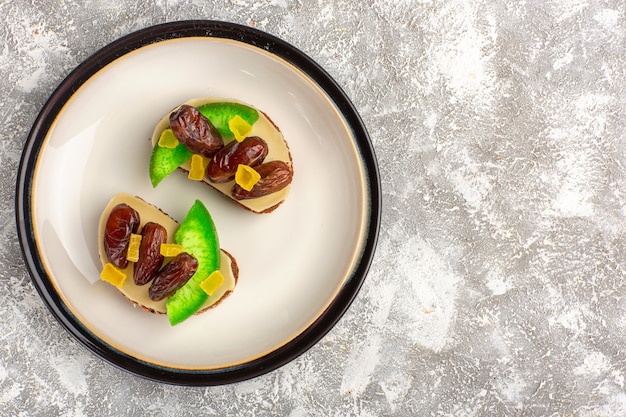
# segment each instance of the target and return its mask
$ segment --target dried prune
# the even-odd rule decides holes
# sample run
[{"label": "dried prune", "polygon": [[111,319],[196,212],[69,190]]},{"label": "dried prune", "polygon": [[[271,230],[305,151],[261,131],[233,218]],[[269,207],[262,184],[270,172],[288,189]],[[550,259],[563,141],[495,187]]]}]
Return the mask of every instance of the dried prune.
[{"label": "dried prune", "polygon": [[200,154],[208,158],[212,158],[213,154],[224,146],[222,136],[212,123],[193,106],[183,105],[170,114],[170,124],[172,131],[181,144],[186,146],[188,150],[193,153]]},{"label": "dried prune", "polygon": [[134,267],[134,281],[136,285],[144,285],[151,281],[157,274],[163,263],[164,258],[160,253],[160,246],[167,241],[167,230],[162,226],[153,222],[149,222],[144,225],[141,234],[142,238],[139,248],[139,258]]},{"label": "dried prune", "polygon": [[248,199],[261,197],[278,191],[286,187],[291,183],[293,175],[292,171],[288,165],[282,161],[271,161],[260,165],[254,168],[260,174],[261,178],[249,192],[237,184],[233,186],[231,193],[234,198],[238,200]]},{"label": "dried prune", "polygon": [[215,153],[210,161],[206,171],[206,176],[212,181],[218,183],[229,181],[234,178],[238,165],[242,164],[254,167],[262,163],[268,152],[268,145],[263,139],[257,136],[246,137],[242,142],[234,140]]},{"label": "dried prune", "polygon": [[149,298],[154,301],[159,301],[169,296],[184,285],[194,274],[198,268],[198,262],[196,258],[186,252],[183,252],[175,257],[158,272],[149,289]]},{"label": "dried prune", "polygon": [[131,234],[136,233],[140,223],[140,218],[138,212],[126,204],[122,203],[113,207],[106,222],[104,236],[104,247],[105,253],[109,261],[114,265],[120,268],[126,268],[128,264],[127,255],[130,238]]}]

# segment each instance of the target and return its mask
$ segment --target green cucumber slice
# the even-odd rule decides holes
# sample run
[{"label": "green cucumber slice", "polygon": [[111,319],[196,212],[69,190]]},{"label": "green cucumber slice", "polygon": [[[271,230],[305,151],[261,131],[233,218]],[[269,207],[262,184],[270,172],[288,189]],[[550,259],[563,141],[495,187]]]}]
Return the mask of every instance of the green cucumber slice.
[{"label": "green cucumber slice", "polygon": [[185,285],[174,293],[166,303],[166,309],[171,325],[175,325],[185,320],[194,314],[202,307],[208,296],[200,287],[200,283],[206,279],[211,273],[220,268],[220,246],[216,228],[211,216],[202,202],[197,199],[190,209],[186,217],[180,225],[174,235],[174,242],[183,246],[186,251],[198,260],[198,268],[196,272]]},{"label": "green cucumber slice", "polygon": [[185,146],[179,143],[175,148],[164,148],[155,143],[151,156],[149,168],[150,179],[153,187],[155,187],[167,176],[177,169],[181,165],[191,158],[192,154]]},{"label": "green cucumber slice", "polygon": [[199,106],[198,109],[217,129],[223,137],[232,138],[234,135],[229,128],[228,123],[232,118],[238,115],[249,124],[252,125],[258,120],[259,115],[257,110],[249,106],[235,102],[214,102]]}]

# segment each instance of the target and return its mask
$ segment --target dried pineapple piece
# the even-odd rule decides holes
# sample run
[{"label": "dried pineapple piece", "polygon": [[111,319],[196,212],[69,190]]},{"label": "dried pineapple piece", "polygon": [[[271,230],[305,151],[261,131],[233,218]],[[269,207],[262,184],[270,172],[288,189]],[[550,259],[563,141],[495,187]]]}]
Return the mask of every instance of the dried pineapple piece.
[{"label": "dried pineapple piece", "polygon": [[188,175],[188,179],[196,181],[200,181],[204,179],[205,175],[206,168],[208,164],[208,159],[203,157],[203,156],[198,154],[194,154],[191,159],[190,168]]},{"label": "dried pineapple piece", "polygon": [[245,120],[239,115],[235,115],[232,119],[229,120],[228,125],[229,128],[234,135],[235,139],[239,142],[243,141],[252,130],[252,126]]},{"label": "dried pineapple piece", "polygon": [[204,280],[199,284],[200,288],[209,296],[213,294],[213,292],[221,286],[224,281],[224,277],[220,270],[217,270],[212,273]]},{"label": "dried pineapple piece", "polygon": [[171,243],[165,243],[160,245],[160,254],[165,257],[174,257],[178,255],[183,252],[184,252],[184,248],[182,245]]},{"label": "dried pineapple piece", "polygon": [[235,176],[235,182],[245,190],[249,192],[260,179],[261,175],[253,168],[247,165],[239,164]]},{"label": "dried pineapple piece", "polygon": [[132,233],[130,237],[129,245],[126,259],[130,262],[137,262],[139,258],[139,249],[142,237],[141,235]]},{"label": "dried pineapple piece", "polygon": [[101,272],[100,277],[102,280],[107,282],[119,288],[123,286],[127,276],[125,273],[116,267],[111,263],[106,263],[103,268]]},{"label": "dried pineapple piece", "polygon": [[177,147],[179,143],[178,139],[176,137],[171,129],[165,129],[162,133],[159,139],[158,144],[159,146],[164,148],[173,149]]}]

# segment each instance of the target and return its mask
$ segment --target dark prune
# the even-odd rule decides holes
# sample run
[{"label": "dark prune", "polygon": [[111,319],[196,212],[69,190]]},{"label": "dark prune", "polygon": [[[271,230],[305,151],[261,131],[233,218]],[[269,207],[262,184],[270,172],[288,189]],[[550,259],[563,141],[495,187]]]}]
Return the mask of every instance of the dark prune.
[{"label": "dark prune", "polygon": [[260,165],[254,168],[260,174],[261,178],[249,192],[237,184],[233,186],[231,193],[234,198],[238,200],[256,198],[276,192],[286,187],[291,183],[293,174],[289,166],[284,161],[271,161]]},{"label": "dark prune", "polygon": [[171,295],[185,284],[194,274],[197,270],[198,266],[198,262],[196,258],[186,252],[183,252],[175,257],[158,272],[149,289],[149,298],[154,301],[159,301]]},{"label": "dark prune", "polygon": [[128,264],[127,255],[131,234],[136,233],[140,223],[140,218],[138,212],[127,204],[121,203],[113,207],[105,225],[104,242],[104,250],[109,261],[114,265],[120,268],[126,268]]},{"label": "dark prune", "polygon": [[134,267],[134,281],[136,285],[145,285],[155,277],[162,265],[164,258],[160,253],[160,245],[167,242],[167,230],[162,226],[153,222],[149,222],[144,225],[141,234],[142,238],[139,248],[139,257]]},{"label": "dark prune", "polygon": [[229,181],[233,179],[237,170],[238,165],[242,164],[254,167],[262,163],[268,152],[268,145],[263,139],[257,136],[246,137],[242,142],[234,140],[215,153],[212,158],[207,168],[206,175],[211,181],[218,183]]},{"label": "dark prune", "polygon": [[208,158],[212,158],[213,154],[224,146],[222,136],[212,123],[193,106],[186,105],[182,105],[170,115],[170,126],[177,139],[193,153],[200,154]]}]

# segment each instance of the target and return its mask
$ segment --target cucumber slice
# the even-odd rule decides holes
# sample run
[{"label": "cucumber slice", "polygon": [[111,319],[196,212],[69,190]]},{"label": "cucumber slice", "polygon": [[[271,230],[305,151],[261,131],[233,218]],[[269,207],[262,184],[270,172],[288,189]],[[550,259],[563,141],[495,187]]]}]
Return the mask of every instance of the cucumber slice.
[{"label": "cucumber slice", "polygon": [[211,273],[220,268],[220,245],[215,225],[210,214],[202,202],[197,199],[190,209],[186,217],[174,235],[175,243],[183,246],[187,252],[195,257],[198,261],[198,268],[196,272],[185,285],[169,298],[166,304],[167,313],[171,324],[175,325],[185,320],[197,312],[202,306],[208,297],[207,293],[199,286]]},{"label": "cucumber slice", "polygon": [[153,187],[155,187],[167,176],[177,169],[181,165],[191,158],[192,154],[185,146],[179,143],[175,148],[164,148],[155,143],[151,156],[149,168],[150,179]]},{"label": "cucumber slice", "polygon": [[232,118],[238,115],[250,125],[252,125],[258,120],[259,116],[258,111],[250,106],[235,102],[214,102],[199,106],[198,110],[215,126],[222,136],[230,138],[234,137],[234,133],[230,129],[228,123]]}]

